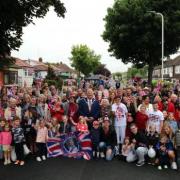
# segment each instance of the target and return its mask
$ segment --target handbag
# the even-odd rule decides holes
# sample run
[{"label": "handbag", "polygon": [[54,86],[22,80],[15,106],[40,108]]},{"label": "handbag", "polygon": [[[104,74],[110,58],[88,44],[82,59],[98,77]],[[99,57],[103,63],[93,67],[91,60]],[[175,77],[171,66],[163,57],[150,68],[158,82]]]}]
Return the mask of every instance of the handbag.
[{"label": "handbag", "polygon": [[23,146],[24,151],[24,155],[27,155],[31,152],[25,143]]},{"label": "handbag", "polygon": [[11,150],[11,159],[12,161],[16,161],[17,159],[17,157],[15,151],[15,147],[13,146]]}]

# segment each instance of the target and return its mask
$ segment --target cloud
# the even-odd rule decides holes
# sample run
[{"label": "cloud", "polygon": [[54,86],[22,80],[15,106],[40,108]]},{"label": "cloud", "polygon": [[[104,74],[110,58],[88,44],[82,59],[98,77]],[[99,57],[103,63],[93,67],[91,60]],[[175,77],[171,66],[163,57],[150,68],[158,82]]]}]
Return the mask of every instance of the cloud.
[{"label": "cloud", "polygon": [[103,19],[107,12],[108,7],[112,6],[114,0],[75,0],[62,0],[65,4],[67,11],[65,18],[58,18],[52,8],[50,10],[44,19],[35,19],[35,25],[30,25],[24,29],[23,44],[18,51],[13,51],[11,55],[19,57],[23,59],[37,59],[41,57],[46,61],[53,62],[57,62],[62,61],[65,63],[70,64],[69,59],[72,46],[78,44],[86,44],[98,54],[102,55],[102,61],[112,72],[121,71],[125,71],[129,65],[125,65],[121,62],[110,56],[107,50],[108,48],[108,44],[104,42],[101,36],[104,30],[104,23]]}]

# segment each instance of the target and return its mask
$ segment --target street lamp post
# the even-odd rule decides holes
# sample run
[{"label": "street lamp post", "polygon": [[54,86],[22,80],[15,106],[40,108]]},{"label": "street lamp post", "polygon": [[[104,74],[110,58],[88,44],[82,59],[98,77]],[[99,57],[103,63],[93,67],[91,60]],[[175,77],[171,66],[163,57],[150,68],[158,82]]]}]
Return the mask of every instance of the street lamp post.
[{"label": "street lamp post", "polygon": [[161,74],[162,80],[163,82],[164,76],[163,78],[164,72],[164,18],[163,14],[155,11],[148,11],[149,13],[153,13],[157,15],[161,16],[162,20],[162,69]]}]

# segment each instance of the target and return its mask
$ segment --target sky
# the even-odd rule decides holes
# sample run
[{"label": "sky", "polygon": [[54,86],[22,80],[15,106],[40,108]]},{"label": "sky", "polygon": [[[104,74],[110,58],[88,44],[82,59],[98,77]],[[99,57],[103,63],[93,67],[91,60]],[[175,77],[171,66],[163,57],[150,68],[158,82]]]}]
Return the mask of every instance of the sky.
[{"label": "sky", "polygon": [[31,24],[23,29],[24,34],[22,38],[23,39],[23,43],[18,51],[13,51],[12,56],[21,58],[22,59],[32,59],[36,60],[41,56],[45,62],[62,62],[70,65],[71,49],[73,45],[81,44],[85,44],[97,54],[101,54],[101,63],[106,64],[106,67],[112,72],[125,72],[130,65],[125,65],[120,61],[109,55],[111,54],[108,51],[108,43],[104,42],[101,36],[104,30],[104,26],[105,22],[103,20],[107,13],[107,8],[112,7],[114,0],[61,0],[65,5],[67,11],[64,19],[58,17],[51,7],[51,9],[43,19],[34,19],[35,25]]}]

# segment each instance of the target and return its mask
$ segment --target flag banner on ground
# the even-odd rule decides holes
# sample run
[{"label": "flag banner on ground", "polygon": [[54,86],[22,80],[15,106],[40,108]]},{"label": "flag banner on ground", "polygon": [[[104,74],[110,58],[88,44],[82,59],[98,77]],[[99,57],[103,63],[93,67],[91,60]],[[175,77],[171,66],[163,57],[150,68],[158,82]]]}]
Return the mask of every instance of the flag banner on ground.
[{"label": "flag banner on ground", "polygon": [[91,159],[92,149],[92,145],[89,133],[82,133],[74,132],[76,133],[71,133],[62,135],[58,137],[49,138],[47,143],[48,157],[52,157],[63,156],[76,158],[78,159],[83,158],[87,160],[89,160]]}]

